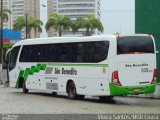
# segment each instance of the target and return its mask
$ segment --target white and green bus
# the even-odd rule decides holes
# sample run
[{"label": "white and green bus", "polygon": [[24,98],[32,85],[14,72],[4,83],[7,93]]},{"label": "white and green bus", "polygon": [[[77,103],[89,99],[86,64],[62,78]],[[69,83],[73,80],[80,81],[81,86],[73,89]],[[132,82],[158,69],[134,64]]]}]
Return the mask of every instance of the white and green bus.
[{"label": "white and green bus", "polygon": [[156,81],[156,56],[155,43],[153,37],[150,35],[134,35],[128,36],[100,35],[102,36],[78,37],[66,37],[42,38],[26,40],[21,41],[15,44],[10,51],[9,64],[9,73],[10,85],[11,87],[22,88],[24,93],[27,93],[30,89],[37,90],[41,90],[55,93],[59,92],[64,93],[68,93],[69,98],[74,99],[78,98],[82,98],[86,95],[93,96],[97,96],[101,99],[111,98],[115,96],[133,94],[139,94],[152,93],[155,91]]}]

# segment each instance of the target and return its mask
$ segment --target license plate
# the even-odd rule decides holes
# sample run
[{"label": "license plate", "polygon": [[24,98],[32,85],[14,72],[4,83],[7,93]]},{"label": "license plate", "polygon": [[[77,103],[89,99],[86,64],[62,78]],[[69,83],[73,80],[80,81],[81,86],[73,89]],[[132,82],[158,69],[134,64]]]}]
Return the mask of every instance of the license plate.
[{"label": "license plate", "polygon": [[133,90],[136,92],[140,92],[142,90],[138,88],[137,88]]}]

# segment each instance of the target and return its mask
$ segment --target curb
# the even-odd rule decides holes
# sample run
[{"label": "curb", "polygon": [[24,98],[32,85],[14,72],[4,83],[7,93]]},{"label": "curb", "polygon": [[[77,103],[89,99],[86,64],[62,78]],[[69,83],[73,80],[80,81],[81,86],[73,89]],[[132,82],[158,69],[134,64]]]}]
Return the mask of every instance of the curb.
[{"label": "curb", "polygon": [[10,86],[7,84],[2,84],[1,86],[0,84],[0,88],[6,88]]},{"label": "curb", "polygon": [[0,88],[4,88],[4,85],[0,85]]}]

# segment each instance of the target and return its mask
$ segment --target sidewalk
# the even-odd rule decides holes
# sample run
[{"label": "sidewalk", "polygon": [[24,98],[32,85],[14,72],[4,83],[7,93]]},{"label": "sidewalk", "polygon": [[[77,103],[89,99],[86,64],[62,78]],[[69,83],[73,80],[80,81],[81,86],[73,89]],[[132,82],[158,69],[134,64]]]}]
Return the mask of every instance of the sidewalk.
[{"label": "sidewalk", "polygon": [[9,86],[1,85],[0,84],[0,88],[7,88]]},{"label": "sidewalk", "polygon": [[0,88],[4,88],[4,85],[0,85]]}]

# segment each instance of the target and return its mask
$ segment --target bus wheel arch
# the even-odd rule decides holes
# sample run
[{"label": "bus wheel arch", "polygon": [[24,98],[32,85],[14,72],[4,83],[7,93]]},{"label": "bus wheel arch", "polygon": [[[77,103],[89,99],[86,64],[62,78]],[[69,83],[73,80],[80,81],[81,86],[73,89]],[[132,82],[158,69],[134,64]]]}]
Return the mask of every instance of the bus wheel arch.
[{"label": "bus wheel arch", "polygon": [[22,88],[23,86],[24,79],[25,78],[21,77],[19,79],[19,84],[18,88]]},{"label": "bus wheel arch", "polygon": [[73,80],[68,80],[67,82],[66,89],[67,94],[68,92],[68,97],[73,100],[77,98],[78,97],[76,89],[76,86]]}]

